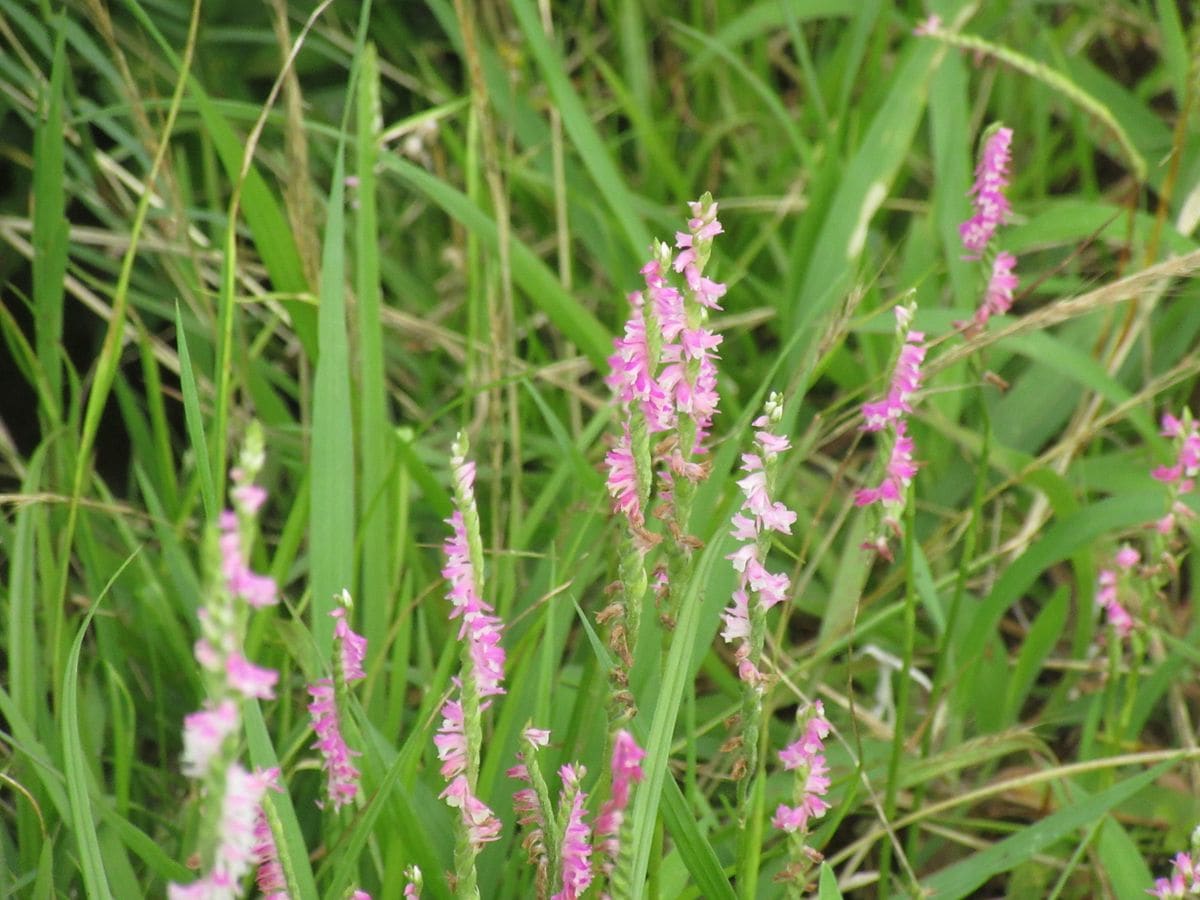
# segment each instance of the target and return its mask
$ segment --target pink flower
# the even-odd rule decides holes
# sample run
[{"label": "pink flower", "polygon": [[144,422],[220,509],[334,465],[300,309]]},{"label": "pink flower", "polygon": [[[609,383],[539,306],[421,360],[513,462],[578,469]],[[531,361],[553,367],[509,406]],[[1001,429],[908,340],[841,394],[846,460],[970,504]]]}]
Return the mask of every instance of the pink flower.
[{"label": "pink flower", "polygon": [[502,825],[489,808],[472,793],[465,775],[459,775],[452,780],[439,796],[446,801],[449,806],[459,809],[468,840],[478,852],[484,843],[497,840],[500,835]]},{"label": "pink flower", "polygon": [[968,252],[967,259],[979,259],[990,242],[998,226],[1007,220],[1011,213],[1011,208],[1004,192],[1008,184],[1008,168],[1010,160],[1010,149],[1013,133],[1010,128],[998,127],[987,137],[975,175],[975,181],[969,193],[973,197],[974,215],[960,226],[960,236]]},{"label": "pink flower", "polygon": [[608,469],[607,486],[609,493],[614,498],[613,511],[622,512],[633,525],[640,528],[644,525],[644,515],[638,494],[637,473],[631,446],[631,436],[628,423],[624,423],[619,444],[606,454],[605,462]]},{"label": "pink flower", "polygon": [[245,557],[237,514],[227,510],[221,514],[219,521],[220,530],[219,545],[221,556],[221,567],[230,596],[241,598],[255,609],[278,603],[277,590],[274,580],[251,571]]},{"label": "pink flower", "polygon": [[[279,860],[277,848],[270,825],[261,803],[255,820],[253,853],[258,869],[256,879],[259,892],[263,895],[264,900],[288,900],[286,878]],[[266,788],[276,791],[281,791],[278,781],[279,768],[272,768],[262,774],[268,779]]]},{"label": "pink flower", "polygon": [[471,658],[475,668],[473,675],[479,695],[483,697],[505,693],[501,684],[506,656],[500,644],[502,622],[492,614],[492,607],[478,594],[477,575],[471,559],[463,514],[457,509],[446,522],[452,526],[452,534],[443,545],[448,565],[441,571],[450,583],[448,597],[453,607],[450,618],[462,618],[459,634],[460,641],[465,638],[469,641]]},{"label": "pink flower", "polygon": [[808,711],[801,737],[780,752],[779,756],[786,770],[796,772],[795,806],[779,805],[772,822],[774,826],[789,833],[806,831],[809,820],[823,815],[830,808],[823,798],[827,794],[830,784],[824,752],[823,742],[830,732],[830,726],[824,715],[823,705],[817,700]]},{"label": "pink flower", "polygon": [[274,699],[274,687],[279,678],[276,671],[254,665],[237,652],[232,652],[226,660],[226,675],[229,687],[248,698],[267,699]]},{"label": "pink flower", "polygon": [[367,646],[366,639],[352,630],[346,620],[347,609],[350,603],[349,592],[343,591],[342,605],[335,608],[330,614],[335,618],[334,643],[340,661],[342,676],[348,684],[364,679],[365,675],[363,667]]},{"label": "pink flower", "polygon": [[926,354],[926,348],[923,343],[924,333],[908,328],[905,316],[911,316],[911,311],[905,307],[895,307],[901,344],[901,350],[893,371],[892,381],[884,398],[878,401],[865,403],[862,407],[864,423],[861,427],[866,431],[879,431],[911,412],[910,400],[920,387],[922,377],[920,369]]},{"label": "pink flower", "polygon": [[444,778],[451,779],[466,772],[468,749],[461,702],[447,699],[442,708],[443,721],[433,739],[442,763],[441,774]]},{"label": "pink flower", "polygon": [[1013,273],[1016,261],[1015,256],[1007,252],[999,252],[995,257],[991,274],[983,302],[977,310],[973,318],[973,327],[981,330],[992,316],[1005,314],[1011,307],[1013,302],[1013,293],[1018,283],[1018,279]]},{"label": "pink flower", "polygon": [[552,900],[577,900],[589,887],[592,880],[590,830],[584,821],[586,796],[580,787],[580,780],[586,772],[582,766],[564,765],[560,770],[563,786],[560,795],[560,808],[566,812],[567,818],[560,853],[562,876],[562,889],[552,896]]},{"label": "pink flower", "polygon": [[930,36],[935,34],[942,28],[942,21],[940,17],[936,15],[931,15],[926,19],[921,21],[914,27],[913,34],[916,36]]},{"label": "pink flower", "polygon": [[603,805],[596,819],[594,828],[595,838],[603,854],[602,870],[606,874],[611,874],[619,855],[619,840],[625,812],[629,804],[632,784],[641,782],[645,776],[640,763],[646,754],[627,730],[619,730],[614,739],[611,764],[612,782],[610,798]]},{"label": "pink flower", "polygon": [[[1134,623],[1127,610],[1121,603],[1118,596],[1118,574],[1110,569],[1102,569],[1099,574],[1096,595],[1096,603],[1105,610],[1108,620],[1120,638],[1124,639],[1131,633]],[[1130,567],[1120,565],[1122,556],[1118,553],[1118,565],[1124,570]],[[1130,550],[1136,558],[1137,553],[1130,548],[1122,548]],[[1129,560],[1127,554],[1124,559]]]},{"label": "pink flower", "polygon": [[1174,857],[1173,864],[1173,870],[1170,878],[1160,878],[1156,880],[1153,888],[1146,891],[1152,896],[1166,900],[1180,900],[1194,893],[1200,885],[1200,870],[1188,854],[1181,852]]},{"label": "pink flower", "polygon": [[751,646],[754,642],[750,594],[756,595],[763,610],[768,610],[784,600],[790,588],[790,581],[786,573],[771,573],[763,563],[768,543],[764,535],[770,530],[789,535],[797,515],[781,502],[773,500],[769,495],[767,466],[765,460],[773,465],[778,453],[789,446],[787,439],[773,434],[769,429],[780,421],[782,414],[782,398],[773,393],[766,403],[767,412],[754,421],[757,453],[747,453],[742,456],[744,477],[737,482],[745,497],[741,510],[732,519],[732,536],[744,543],[728,557],[739,577],[732,595],[732,604],[722,613],[725,624],[722,636],[727,643],[739,642],[734,651],[740,678],[760,690],[764,689],[764,680],[759,670],[757,660],[751,658]]},{"label": "pink flower", "polygon": [[361,754],[348,748],[342,733],[334,687],[331,679],[324,678],[311,685],[307,689],[312,701],[307,707],[317,739],[311,747],[321,753],[326,774],[326,795],[334,810],[352,803],[357,794],[360,775],[351,758]]},{"label": "pink flower", "polygon": [[174,900],[202,897],[211,900],[218,898],[236,898],[240,893],[240,881],[251,869],[255,859],[255,826],[263,795],[273,777],[268,773],[249,773],[234,762],[225,773],[225,786],[217,832],[217,845],[212,868],[209,874],[187,886],[170,885],[167,895]]},{"label": "pink flower", "polygon": [[407,867],[404,874],[407,881],[403,895],[406,900],[420,900],[422,883],[422,874],[420,868],[415,865]]},{"label": "pink flower", "polygon": [[183,741],[184,747],[181,762],[181,768],[184,774],[192,778],[203,778],[207,772],[211,761],[216,757],[225,741],[236,732],[240,725],[240,718],[236,704],[230,700],[226,700],[213,707],[203,709],[185,716]]}]

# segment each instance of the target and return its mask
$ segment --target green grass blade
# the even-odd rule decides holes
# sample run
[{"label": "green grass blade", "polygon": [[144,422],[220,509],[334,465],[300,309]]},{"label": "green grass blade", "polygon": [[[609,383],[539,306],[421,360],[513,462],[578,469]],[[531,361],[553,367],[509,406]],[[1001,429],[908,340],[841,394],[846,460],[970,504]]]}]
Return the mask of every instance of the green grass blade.
[{"label": "green grass blade", "polygon": [[175,312],[176,339],[180,365],[180,375],[186,428],[191,446],[196,458],[196,465],[202,498],[208,520],[215,523],[221,508],[221,502],[217,495],[208,449],[194,368],[192,364],[185,330],[178,303]]},{"label": "green grass blade", "polygon": [[540,72],[559,112],[565,129],[612,215],[626,236],[634,259],[641,259],[651,242],[651,235],[634,212],[637,208],[634,196],[627,186],[603,141],[593,125],[591,118],[566,74],[566,66],[557,50],[548,40],[532,0],[513,0],[512,8],[524,38],[536,61]]},{"label": "green grass blade", "polygon": [[309,543],[312,596],[312,630],[320,653],[326,658],[331,651],[333,597],[343,589],[354,590],[353,566],[355,529],[353,428],[350,388],[351,369],[344,298],[345,285],[344,232],[344,144],[340,141],[331,184],[322,261],[319,315],[320,354],[314,379],[311,455],[312,474]]},{"label": "green grass blade", "polygon": [[[971,895],[993,876],[1010,870],[1051,844],[1090,824],[1114,807],[1151,783],[1178,763],[1167,760],[1151,769],[1126,779],[1095,795],[1076,798],[1065,808],[1029,826],[996,844],[942,870],[923,883],[924,889],[941,900],[957,900]],[[1076,786],[1073,791],[1083,792]]]},{"label": "green grass blade", "polygon": [[[382,636],[388,631],[390,557],[391,553],[388,449],[392,444],[388,417],[381,309],[380,272],[375,170],[377,165],[380,121],[379,76],[375,45],[368,45],[359,63],[356,124],[357,128],[356,158],[358,210],[355,217],[356,231],[355,249],[358,343],[359,450],[362,469],[360,484],[362,551],[361,605],[365,635]],[[383,641],[373,641],[368,644],[372,659],[385,648]]]},{"label": "green grass blade", "polygon": [[60,26],[56,42],[44,113],[39,118],[35,136],[34,164],[33,255],[33,296],[35,312],[37,353],[54,407],[45,411],[51,420],[57,419],[61,405],[61,346],[63,322],[64,280],[67,271],[69,236],[65,215],[64,164],[63,85],[67,64],[64,52],[64,33]]},{"label": "green grass blade", "polygon": [[[511,262],[514,281],[535,305],[602,370],[611,351],[611,336],[595,317],[564,289],[557,278],[529,247],[513,236],[511,242]],[[383,164],[398,174],[414,188],[429,198],[483,241],[494,253],[499,245],[496,224],[463,194],[423,169],[391,154],[383,155]]]}]

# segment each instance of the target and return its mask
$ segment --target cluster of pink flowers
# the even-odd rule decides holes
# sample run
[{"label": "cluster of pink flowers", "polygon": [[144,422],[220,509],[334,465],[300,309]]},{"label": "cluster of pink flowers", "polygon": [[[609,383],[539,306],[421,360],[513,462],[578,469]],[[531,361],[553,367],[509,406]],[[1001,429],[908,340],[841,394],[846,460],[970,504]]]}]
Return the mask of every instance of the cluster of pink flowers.
[{"label": "cluster of pink flowers", "polygon": [[[259,891],[265,900],[288,900],[286,879],[278,856],[278,852],[273,833],[265,812],[260,803],[255,822],[253,854],[258,867],[256,881]],[[276,791],[281,791],[278,781],[279,770],[275,767],[266,773],[269,777],[266,788]]]},{"label": "cluster of pink flowers", "polygon": [[316,739],[312,747],[321,753],[326,774],[326,795],[334,811],[352,803],[358,792],[360,774],[351,759],[361,754],[348,747],[343,734],[342,719],[344,712],[339,702],[339,695],[347,686],[364,678],[363,661],[366,650],[366,639],[351,630],[345,618],[350,601],[348,592],[343,591],[342,604],[330,613],[335,618],[334,643],[335,672],[333,678],[323,678],[307,687],[311,700],[308,709]]},{"label": "cluster of pink flowers", "polygon": [[1133,628],[1133,620],[1117,595],[1117,585],[1121,578],[1141,562],[1141,554],[1127,544],[1123,544],[1114,557],[1115,569],[1102,569],[1097,581],[1096,594],[1096,605],[1102,607],[1118,637],[1128,637]]},{"label": "cluster of pink flowers", "polygon": [[448,562],[442,571],[450,585],[447,597],[452,606],[450,619],[461,618],[458,640],[466,642],[461,679],[455,679],[461,700],[448,699],[442,707],[443,722],[434,740],[442,763],[441,772],[450,781],[440,796],[448,805],[459,810],[463,833],[476,852],[486,842],[497,840],[502,826],[489,807],[474,794],[475,784],[478,748],[471,745],[481,741],[479,714],[488,704],[480,699],[505,693],[501,685],[506,654],[500,644],[503,625],[481,594],[482,575],[478,531],[478,516],[474,496],[475,465],[466,458],[466,439],[460,434],[454,445],[451,464],[455,485],[456,509],[447,522],[452,530],[443,547]]},{"label": "cluster of pink flowers", "polygon": [[230,764],[224,775],[224,789],[221,799],[221,811],[217,828],[217,843],[210,870],[199,879],[187,885],[170,885],[168,891],[169,900],[232,900],[241,894],[241,881],[250,871],[256,859],[256,824],[262,798],[268,786],[274,780],[275,771],[250,773],[235,762]]},{"label": "cluster of pink flowers", "polygon": [[[448,562],[441,572],[451,585],[447,595],[453,607],[450,619],[461,618],[459,640],[467,639],[474,668],[474,676],[480,697],[505,693],[501,684],[506,653],[500,645],[502,623],[493,613],[493,607],[480,596],[468,544],[468,538],[462,513],[456,510],[447,521],[453,530],[443,547]],[[464,484],[473,485],[474,464],[466,461],[459,469],[459,476]]]},{"label": "cluster of pink flowers", "polygon": [[567,764],[560,768],[561,786],[559,807],[562,815],[566,816],[559,856],[561,875],[561,888],[550,900],[577,900],[586,892],[592,881],[590,829],[585,821],[587,796],[581,786],[581,781],[586,772],[584,766]]},{"label": "cluster of pink flowers", "polygon": [[645,776],[640,763],[646,754],[627,730],[619,730],[614,739],[611,766],[611,796],[602,806],[595,822],[595,839],[602,852],[601,870],[607,875],[611,874],[618,859],[620,848],[620,834],[630,799],[632,784],[641,782]]},{"label": "cluster of pink flowers", "polygon": [[[913,457],[913,441],[907,433],[906,415],[912,411],[911,400],[921,383],[921,366],[927,353],[923,333],[910,327],[916,306],[896,306],[897,332],[901,347],[887,394],[882,400],[865,403],[862,408],[863,430],[876,432],[891,429],[891,443],[883,479],[878,486],[859,489],[854,496],[857,506],[881,504],[883,508],[882,524],[893,532],[900,533],[899,517],[905,505],[907,490],[917,470]],[[865,549],[874,549],[887,559],[891,558],[886,532],[863,544]]]},{"label": "cluster of pink flowers", "polygon": [[1114,556],[1115,568],[1102,569],[1099,574],[1096,595],[1096,604],[1105,610],[1108,621],[1122,639],[1128,636],[1132,630],[1134,622],[1120,600],[1118,594],[1118,587],[1121,577],[1127,575],[1140,561],[1140,554],[1129,545],[1122,545]]},{"label": "cluster of pink flowers", "polygon": [[1013,272],[1017,258],[1009,252],[998,252],[993,260],[992,269],[983,303],[977,308],[972,320],[972,327],[980,331],[992,316],[1005,314],[1011,308],[1014,298],[1014,293],[1019,280]]},{"label": "cluster of pink flowers", "polygon": [[1147,891],[1148,894],[1161,900],[1184,900],[1185,897],[1197,895],[1200,891],[1200,866],[1188,853],[1180,852],[1174,857],[1172,875],[1156,879],[1153,888]]},{"label": "cluster of pink flowers", "polygon": [[230,491],[236,510],[224,510],[219,519],[220,532],[219,543],[221,555],[221,568],[227,589],[232,597],[242,599],[255,609],[277,604],[277,586],[272,578],[253,572],[250,568],[242,545],[241,522],[255,517],[267,497],[265,489],[249,482],[243,469],[235,468],[230,472],[236,486]]},{"label": "cluster of pink flowers", "polygon": [[968,252],[967,259],[980,259],[990,243],[999,225],[1007,221],[1011,214],[1011,207],[1004,192],[1008,185],[1009,169],[1013,131],[1005,127],[996,127],[985,140],[983,151],[975,172],[975,181],[968,195],[973,197],[974,215],[960,225],[959,232],[964,246]]},{"label": "cluster of pink flowers", "polygon": [[[508,777],[522,781],[531,786],[520,789],[513,794],[513,805],[518,824],[524,831],[525,835],[522,844],[530,860],[538,871],[538,882],[541,886],[545,882],[548,863],[547,848],[545,842],[546,820],[536,791],[532,786],[532,782],[524,752],[517,751],[518,765],[507,770]],[[527,727],[522,733],[532,755],[539,747],[548,747],[550,736],[549,730]]]},{"label": "cluster of pink flowers", "polygon": [[762,691],[763,678],[755,659],[753,630],[751,621],[750,594],[756,594],[764,612],[785,599],[790,587],[787,573],[771,573],[765,566],[768,531],[789,535],[797,514],[781,502],[771,499],[768,488],[768,470],[773,469],[777,456],[791,447],[788,439],[769,430],[781,419],[782,399],[773,394],[766,404],[765,412],[754,421],[756,453],[742,454],[744,477],[737,482],[745,497],[740,511],[732,517],[732,536],[743,543],[729,558],[738,574],[738,583],[732,595],[732,603],[723,613],[725,627],[721,635],[727,643],[741,641],[735,652],[740,678]]},{"label": "cluster of pink flowers", "polygon": [[[676,446],[669,459],[671,472],[694,481],[700,478],[704,469],[692,459],[700,451],[718,406],[716,350],[723,339],[706,326],[707,311],[717,309],[727,287],[703,275],[713,238],[722,232],[715,201],[690,202],[689,231],[676,233],[676,256],[665,243],[652,248],[655,256],[641,268],[646,290],[630,294],[631,312],[622,337],[615,340],[607,383],[613,388],[626,416],[617,445],[607,456],[608,486],[615,508],[640,529],[645,516],[637,491],[637,478],[630,431],[630,418],[636,409],[651,433],[672,432],[680,427],[680,415],[686,415],[696,427],[688,446]],[[671,269],[684,276],[685,289],[676,288],[665,274]]]},{"label": "cluster of pink flowers", "polygon": [[830,808],[823,798],[830,786],[823,742],[830,732],[830,726],[825,717],[822,702],[816,701],[808,711],[801,738],[778,753],[785,769],[796,773],[795,806],[779,805],[771,823],[777,828],[789,833],[805,833],[810,820],[821,816]]},{"label": "cluster of pink flowers", "polygon": [[212,845],[204,849],[209,868],[199,879],[187,885],[170,884],[168,894],[173,900],[234,898],[239,894],[241,881],[256,861],[256,828],[262,796],[279,772],[249,772],[236,761],[235,740],[241,726],[240,702],[244,698],[272,699],[279,673],[250,663],[242,653],[241,613],[235,607],[240,600],[255,608],[278,602],[274,580],[250,571],[243,537],[266,498],[266,491],[251,482],[262,463],[261,434],[252,432],[243,451],[243,466],[232,471],[234,486],[231,493],[235,510],[225,510],[218,519],[219,578],[198,616],[202,633],[194,648],[196,659],[207,676],[208,696],[202,709],[184,717],[181,767],[185,775],[203,781],[207,796],[219,798],[220,808]]},{"label": "cluster of pink flowers", "polygon": [[1163,535],[1169,535],[1177,526],[1180,519],[1192,519],[1196,514],[1182,501],[1182,497],[1194,491],[1196,478],[1200,471],[1200,426],[1192,417],[1189,411],[1185,410],[1181,419],[1166,413],[1162,419],[1162,435],[1174,439],[1177,449],[1177,456],[1173,465],[1156,467],[1152,472],[1153,478],[1169,486],[1171,497],[1171,509],[1155,523],[1156,530]]}]

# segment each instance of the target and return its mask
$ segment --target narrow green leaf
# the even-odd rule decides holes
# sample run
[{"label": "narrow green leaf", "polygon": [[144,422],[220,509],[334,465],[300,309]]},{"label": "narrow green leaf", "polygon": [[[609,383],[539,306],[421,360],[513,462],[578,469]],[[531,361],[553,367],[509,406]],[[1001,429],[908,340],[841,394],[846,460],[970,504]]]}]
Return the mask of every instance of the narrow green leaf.
[{"label": "narrow green leaf", "polygon": [[312,475],[309,544],[312,597],[312,630],[320,653],[326,658],[331,651],[333,597],[344,588],[353,590],[354,537],[355,533],[353,425],[350,387],[351,371],[344,298],[344,141],[340,141],[330,189],[322,262],[319,316],[320,353],[314,378],[311,454]]},{"label": "narrow green leaf", "polygon": [[54,407],[45,411],[52,421],[60,414],[62,380],[61,376],[64,281],[67,268],[69,239],[68,224],[65,216],[63,86],[67,63],[64,53],[64,36],[61,18],[44,109],[38,119],[34,144],[33,273],[33,292],[37,353]]},{"label": "narrow green leaf", "polygon": [[[564,289],[558,279],[524,243],[514,237],[510,240],[513,280],[535,305],[602,370],[611,351],[611,336],[595,317]],[[392,154],[386,154],[381,158],[384,164],[470,230],[494,251],[497,247],[498,235],[495,223],[463,194],[419,167]]]},{"label": "narrow green leaf", "polygon": [[186,426],[191,447],[196,459],[196,468],[206,515],[210,522],[215,522],[221,509],[220,500],[217,496],[210,459],[195,375],[179,306],[176,303],[175,316],[176,337],[180,366],[180,375]]},{"label": "narrow green leaf", "polygon": [[567,66],[557,49],[550,43],[534,4],[531,0],[513,0],[512,8],[527,45],[531,51],[562,120],[565,129],[595,183],[599,196],[606,202],[613,217],[624,231],[634,258],[639,259],[646,253],[652,237],[635,213],[637,205],[608,149],[593,125],[592,117],[580,99],[567,74]]},{"label": "narrow green leaf", "polygon": [[942,870],[922,883],[924,889],[941,900],[953,900],[969,896],[995,875],[1009,871],[1045,848],[1076,830],[1085,827],[1117,805],[1151,783],[1177,763],[1170,760],[1127,779],[1095,795],[1088,796],[1076,785],[1071,786],[1072,792],[1081,795],[1063,809],[1027,827],[994,845]]},{"label": "narrow green leaf", "polygon": [[61,737],[63,744],[63,766],[67,784],[71,828],[79,853],[81,873],[88,897],[111,900],[112,896],[97,833],[96,822],[89,796],[89,783],[91,778],[79,726],[78,693],[78,670],[84,637],[99,604],[98,599],[89,610],[77,632],[66,663],[62,688],[62,706]]}]

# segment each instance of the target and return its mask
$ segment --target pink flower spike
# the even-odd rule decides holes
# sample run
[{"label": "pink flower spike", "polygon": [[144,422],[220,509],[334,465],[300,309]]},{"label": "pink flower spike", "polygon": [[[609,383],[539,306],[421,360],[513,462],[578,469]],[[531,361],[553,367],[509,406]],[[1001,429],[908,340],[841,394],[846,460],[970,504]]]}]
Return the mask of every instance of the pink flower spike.
[{"label": "pink flower spike", "polygon": [[968,195],[973,197],[974,215],[960,226],[960,236],[967,251],[967,259],[980,259],[999,225],[1005,222],[1011,214],[1011,208],[1004,192],[1008,185],[1008,168],[1010,160],[1010,149],[1013,133],[1011,129],[998,126],[986,139],[976,171],[975,181]]},{"label": "pink flower spike", "polygon": [[453,779],[440,796],[449,806],[459,809],[469,842],[478,850],[485,843],[497,840],[500,835],[502,825],[489,808],[471,792],[465,775],[460,775]]},{"label": "pink flower spike", "polygon": [[567,818],[560,853],[562,876],[562,889],[552,896],[552,900],[578,900],[591,884],[593,877],[591,863],[590,829],[584,821],[586,797],[580,786],[580,781],[585,773],[583,766],[564,765],[560,770],[563,785],[560,797],[560,808],[566,812]]},{"label": "pink flower spike", "polygon": [[312,747],[320,752],[323,758],[326,775],[326,795],[334,810],[352,803],[357,794],[360,775],[351,758],[360,754],[348,747],[342,734],[334,687],[330,679],[325,678],[307,687],[312,701],[308,706],[313,728],[317,738]]},{"label": "pink flower spike", "polygon": [[342,676],[348,684],[364,679],[365,675],[363,667],[367,646],[366,639],[352,630],[347,621],[347,612],[351,604],[349,592],[343,590],[341,604],[329,613],[335,618],[334,639],[335,647],[339,653]]}]

